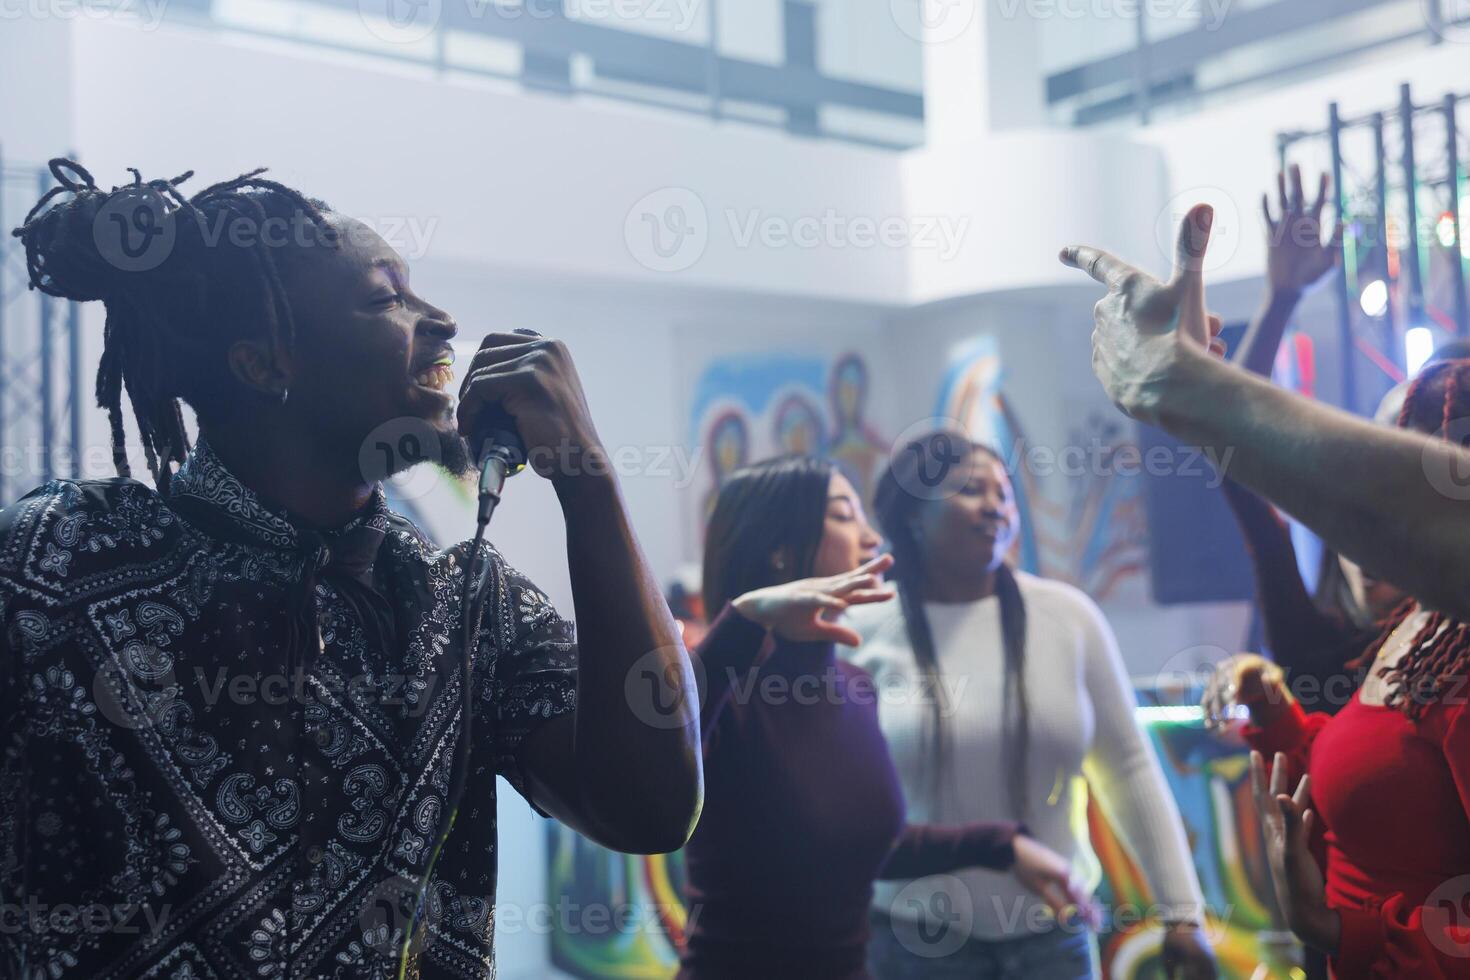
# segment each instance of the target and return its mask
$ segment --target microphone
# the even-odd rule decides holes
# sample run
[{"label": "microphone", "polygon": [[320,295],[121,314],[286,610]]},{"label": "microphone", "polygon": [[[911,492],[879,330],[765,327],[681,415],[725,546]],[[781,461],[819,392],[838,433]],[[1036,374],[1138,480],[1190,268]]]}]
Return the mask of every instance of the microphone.
[{"label": "microphone", "polygon": [[505,480],[524,469],[527,459],[527,452],[513,417],[499,404],[487,407],[481,414],[479,429],[483,434],[477,461],[479,472],[477,522],[482,525],[487,523],[500,499]]},{"label": "microphone", "polygon": [[[488,523],[500,499],[505,480],[524,469],[527,459],[527,451],[514,419],[501,405],[495,404],[484,409],[479,418],[478,430],[484,433],[476,463],[480,474],[478,490],[477,523],[482,527]],[[536,331],[518,327],[513,333],[530,337],[541,337]]]}]

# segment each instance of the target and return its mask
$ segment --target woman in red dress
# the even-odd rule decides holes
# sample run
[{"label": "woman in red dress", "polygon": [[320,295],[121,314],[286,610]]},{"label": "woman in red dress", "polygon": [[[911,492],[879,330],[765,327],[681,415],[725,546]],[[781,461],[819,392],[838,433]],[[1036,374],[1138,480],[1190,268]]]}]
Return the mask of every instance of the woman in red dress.
[{"label": "woman in red dress", "polygon": [[[1229,699],[1249,707],[1252,723],[1244,732],[1253,749],[1253,783],[1264,826],[1269,863],[1277,897],[1291,927],[1304,942],[1329,954],[1335,978],[1470,978],[1470,715],[1470,624],[1409,601],[1389,618],[1381,635],[1351,667],[1368,673],[1349,702],[1336,716],[1304,712],[1289,692],[1284,674],[1267,660],[1249,655],[1235,659],[1205,700],[1211,714]],[[1399,425],[1441,433],[1462,442],[1470,410],[1470,361],[1449,361],[1427,368],[1409,391]],[[1306,773],[1291,794],[1293,774]],[[1268,768],[1262,753],[1275,755]]]}]

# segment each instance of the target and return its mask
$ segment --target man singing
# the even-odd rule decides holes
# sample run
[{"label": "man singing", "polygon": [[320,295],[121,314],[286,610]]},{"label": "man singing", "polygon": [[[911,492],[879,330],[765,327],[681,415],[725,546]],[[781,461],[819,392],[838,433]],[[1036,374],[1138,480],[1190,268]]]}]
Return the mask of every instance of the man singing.
[{"label": "man singing", "polygon": [[[58,182],[19,227],[32,286],[67,300],[102,300],[108,317],[96,392],[109,417],[118,479],[50,481],[0,513],[0,725],[0,898],[8,912],[0,936],[5,975],[42,978],[330,978],[492,976],[496,873],[495,774],[502,774],[536,807],[611,849],[668,852],[683,845],[700,809],[701,768],[692,675],[675,627],[639,547],[565,347],[533,336],[490,333],[470,364],[457,402],[446,390],[456,321],[412,292],[404,262],[369,228],[254,172],[184,198],[173,178],[103,189],[76,163],[52,161]],[[388,509],[378,479],[427,455],[465,474],[488,405],[503,405],[562,503],[579,642],[542,593],[487,545],[435,550],[411,522]],[[673,718],[646,725],[625,694],[625,677],[647,668],[672,686]],[[463,692],[463,584],[471,563],[485,574],[470,693]],[[156,490],[129,477],[121,400],[125,389]],[[457,820],[447,811],[463,706],[473,722]],[[409,459],[381,434],[407,427],[434,443]],[[200,436],[190,448],[179,399],[195,410]],[[450,825],[441,860],[429,864],[437,837]]]}]

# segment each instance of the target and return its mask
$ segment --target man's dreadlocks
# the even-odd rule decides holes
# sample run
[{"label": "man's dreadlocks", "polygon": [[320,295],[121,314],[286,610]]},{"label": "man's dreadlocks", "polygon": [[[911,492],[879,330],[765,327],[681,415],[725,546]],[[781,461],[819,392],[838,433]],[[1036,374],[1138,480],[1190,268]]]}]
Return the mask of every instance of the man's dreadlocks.
[{"label": "man's dreadlocks", "polygon": [[[103,191],[80,163],[54,158],[48,166],[60,185],[46,192],[13,233],[24,245],[30,288],[73,301],[101,300],[106,310],[103,350],[96,379],[96,401],[108,412],[114,465],[119,476],[131,476],[126,456],[121,396],[126,389],[142,439],[146,461],[157,488],[166,490],[173,462],[182,462],[190,448],[178,399],[186,400],[203,419],[228,417],[246,395],[228,370],[226,351],[239,339],[267,337],[281,352],[293,349],[296,329],[274,249],[283,244],[264,233],[268,221],[303,221],[324,244],[335,245],[337,237],[326,221],[327,205],[262,176],[264,167],[211,186],[186,199],[177,188],[194,173],[146,181],[133,169],[133,183]],[[103,248],[118,214],[125,222],[143,214],[150,219],[149,229],[168,234],[166,255],[142,268],[131,268]]]}]

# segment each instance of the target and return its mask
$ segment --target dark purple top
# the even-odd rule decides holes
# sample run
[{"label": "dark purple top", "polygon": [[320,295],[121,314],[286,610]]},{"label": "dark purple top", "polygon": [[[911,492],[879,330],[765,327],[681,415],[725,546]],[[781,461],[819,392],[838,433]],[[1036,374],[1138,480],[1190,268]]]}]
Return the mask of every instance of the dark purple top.
[{"label": "dark purple top", "polygon": [[864,964],[873,881],[880,878],[911,878],[976,866],[1003,870],[1011,865],[1016,824],[907,825],[900,783],[878,721],[876,687],[869,673],[836,657],[832,644],[797,644],[779,640],[727,607],[697,651],[705,692],[701,724],[705,764],[705,799],[702,817],[685,850],[689,901],[688,940],[679,977],[683,980],[761,976],[829,980],[859,980],[868,976]]}]

